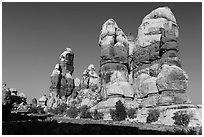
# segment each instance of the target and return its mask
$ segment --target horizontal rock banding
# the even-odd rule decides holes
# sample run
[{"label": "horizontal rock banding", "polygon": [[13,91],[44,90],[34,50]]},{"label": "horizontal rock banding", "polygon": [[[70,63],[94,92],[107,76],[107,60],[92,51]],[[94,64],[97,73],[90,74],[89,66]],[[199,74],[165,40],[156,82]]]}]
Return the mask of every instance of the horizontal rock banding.
[{"label": "horizontal rock banding", "polygon": [[141,105],[145,107],[151,107],[167,105],[180,104],[190,103],[185,93],[186,89],[187,89],[188,77],[185,72],[181,68],[181,63],[178,54],[179,49],[177,43],[179,35],[178,30],[178,26],[175,18],[173,14],[170,9],[166,7],[162,7],[157,9],[153,11],[144,18],[138,30],[138,35],[136,43],[136,47],[133,51],[133,66],[132,64],[134,81],[133,88],[137,99],[142,99]]}]

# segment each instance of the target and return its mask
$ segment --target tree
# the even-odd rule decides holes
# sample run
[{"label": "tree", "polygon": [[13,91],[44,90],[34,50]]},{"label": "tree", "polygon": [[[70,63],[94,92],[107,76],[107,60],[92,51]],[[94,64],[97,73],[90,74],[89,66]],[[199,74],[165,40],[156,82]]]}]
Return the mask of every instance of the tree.
[{"label": "tree", "polygon": [[88,110],[88,106],[86,105],[84,105],[79,109],[80,113],[80,118],[91,119],[92,117],[89,111]]},{"label": "tree", "polygon": [[151,109],[153,110],[150,110],[148,116],[146,120],[148,124],[149,123],[156,122],[158,119],[160,115],[160,114],[159,110],[155,109]]},{"label": "tree", "polygon": [[135,114],[137,113],[137,109],[135,108],[130,108],[128,109],[127,110],[127,116],[132,119],[136,118]]},{"label": "tree", "polygon": [[193,116],[189,114],[187,114],[187,111],[179,111],[175,112],[173,117],[171,118],[175,120],[174,124],[186,127],[186,125],[187,127],[190,121],[190,118]]},{"label": "tree", "polygon": [[125,120],[127,116],[127,114],[124,106],[122,102],[119,100],[118,102],[117,100],[115,107],[117,109],[113,110],[111,108],[110,113],[111,117],[114,121],[118,121]]},{"label": "tree", "polygon": [[76,118],[78,115],[78,109],[74,106],[70,107],[67,111],[67,115],[71,118]]}]

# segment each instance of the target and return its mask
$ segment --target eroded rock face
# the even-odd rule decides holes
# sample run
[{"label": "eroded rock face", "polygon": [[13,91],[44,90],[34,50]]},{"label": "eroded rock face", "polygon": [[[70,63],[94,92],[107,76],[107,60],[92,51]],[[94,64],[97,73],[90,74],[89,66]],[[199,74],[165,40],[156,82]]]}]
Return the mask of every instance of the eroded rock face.
[{"label": "eroded rock face", "polygon": [[136,43],[136,46],[133,51],[133,61],[132,65],[133,71],[133,88],[137,99],[142,99],[141,104],[144,107],[150,107],[170,105],[177,104],[186,104],[190,103],[185,93],[186,89],[187,89],[188,77],[185,72],[181,69],[181,65],[180,60],[178,54],[178,48],[177,41],[179,36],[178,27],[176,20],[173,14],[169,8],[165,7],[161,7],[153,11],[146,16],[144,18],[138,30],[138,35]]},{"label": "eroded rock face", "polygon": [[90,64],[86,70],[84,70],[81,82],[82,89],[90,89],[95,90],[99,88],[99,80],[100,80],[98,75],[95,70],[95,68],[93,64]]},{"label": "eroded rock face", "polygon": [[[72,74],[74,70],[73,62],[74,58],[74,54],[72,50],[70,48],[66,48],[66,49],[60,56],[60,63],[56,64],[56,65],[51,75],[51,81],[50,92],[52,93],[56,93],[52,95],[59,96],[59,98],[66,97],[72,94],[72,92],[74,88],[74,80],[72,76]],[[52,98],[51,100],[53,100]]]},{"label": "eroded rock face", "polygon": [[125,104],[129,106],[129,107],[133,107],[132,103],[134,94],[133,89],[131,85],[128,81],[129,80],[130,66],[129,58],[133,58],[129,55],[129,41],[131,41],[132,41],[131,50],[131,52],[134,46],[134,40],[128,39],[130,40],[128,41],[127,37],[122,30],[122,28],[121,30],[113,19],[109,19],[103,24],[100,36],[99,37],[99,45],[101,48],[101,54],[100,67],[99,74],[101,78],[101,85],[102,87],[100,93],[102,97],[102,101],[101,101],[96,105],[92,107],[92,109],[94,108],[100,111],[106,112],[110,112],[109,111],[110,108],[114,107],[116,99],[117,100],[125,100],[129,99],[130,101]]},{"label": "eroded rock face", "polygon": [[157,79],[157,86],[159,91],[164,91],[168,90],[173,91],[183,91],[181,90],[185,91],[187,89],[188,77],[184,71],[180,68],[176,66],[172,66],[165,64],[163,66],[162,64],[162,68],[161,71],[158,76]]},{"label": "eroded rock face", "polygon": [[[126,36],[122,30],[122,28],[121,30],[113,19],[110,19],[104,23],[102,27],[101,34],[99,40],[99,45],[101,48],[101,53],[100,72],[101,80],[104,90],[103,94],[104,98],[114,95],[128,96],[133,97],[133,91],[131,86],[128,82],[129,62],[129,44]],[[131,90],[127,90],[125,91],[122,87],[122,86],[126,86],[127,88]]]}]

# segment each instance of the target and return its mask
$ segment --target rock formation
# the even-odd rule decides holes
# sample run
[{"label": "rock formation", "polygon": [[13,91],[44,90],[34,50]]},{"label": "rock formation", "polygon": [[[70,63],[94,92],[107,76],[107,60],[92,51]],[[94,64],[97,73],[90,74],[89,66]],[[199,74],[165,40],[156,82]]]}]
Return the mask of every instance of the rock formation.
[{"label": "rock formation", "polygon": [[135,48],[133,52],[133,73],[134,83],[133,88],[137,98],[142,100],[141,106],[146,107],[153,107],[159,105],[168,105],[179,104],[190,103],[185,93],[187,87],[188,77],[185,73],[181,68],[180,60],[178,54],[178,47],[177,43],[178,37],[178,26],[175,18],[173,14],[170,9],[166,7],[162,7],[155,10],[146,16],[144,18],[138,30],[138,37]]},{"label": "rock formation", "polygon": [[90,64],[87,69],[88,70],[84,70],[82,78],[81,82],[82,80],[82,83],[81,84],[83,89],[90,89],[88,88],[95,90],[99,87],[99,77],[95,71],[95,68],[93,64]]},{"label": "rock formation", "polygon": [[182,111],[193,115],[190,120],[189,126],[201,126],[201,107],[192,105],[186,94],[186,90],[188,85],[188,76],[182,68],[180,59],[178,55],[179,50],[177,43],[179,35],[177,22],[173,14],[169,8],[165,7],[161,7],[153,11],[146,16],[144,18],[138,30],[138,35],[135,39],[130,33],[126,36],[113,19],[109,19],[103,24],[99,39],[99,46],[101,47],[100,64],[99,76],[96,74],[94,65],[89,65],[88,69],[84,70],[83,75],[81,80],[77,78],[73,80],[72,75],[74,69],[73,64],[74,54],[69,48],[60,55],[60,63],[56,65],[51,76],[51,82],[52,84],[50,88],[51,95],[47,105],[56,108],[60,103],[61,98],[69,96],[66,103],[70,107],[74,105],[79,108],[81,106],[85,105],[89,106],[92,113],[96,110],[105,114],[103,119],[110,119],[110,109],[115,109],[115,103],[119,100],[123,103],[126,108],[136,108],[138,109],[136,121],[142,122],[146,122],[149,110],[156,109],[161,113],[158,119],[155,123],[173,125],[175,120],[171,119],[175,112]]},{"label": "rock formation", "polygon": [[107,111],[111,108],[114,108],[115,103],[119,100],[126,104],[129,104],[124,102],[129,102],[133,101],[133,97],[134,93],[132,87],[128,81],[129,79],[129,74],[130,70],[129,63],[129,43],[126,36],[113,19],[109,19],[103,24],[100,36],[99,37],[99,45],[101,48],[100,73],[102,87],[101,91],[101,95],[103,99],[104,100],[100,102],[94,107],[91,109],[97,109],[100,111]]},{"label": "rock formation", "polygon": [[135,37],[131,35],[133,34],[129,33],[127,34],[127,38],[129,45],[129,53],[128,57],[129,63],[130,72],[129,77],[129,83],[132,84],[133,84],[133,51],[136,47],[136,38],[133,38]]},{"label": "rock formation", "polygon": [[55,68],[52,73],[51,76],[51,83],[52,83],[50,87],[50,93],[51,91],[54,95],[55,96],[59,95],[60,99],[62,97],[66,97],[72,94],[72,92],[74,88],[74,79],[72,78],[72,74],[74,70],[73,62],[74,58],[74,54],[72,50],[69,48],[67,48],[60,56],[60,63],[58,64],[56,64]]},{"label": "rock formation", "polygon": [[[170,9],[166,7],[162,7],[155,10],[146,16],[144,18],[138,30],[138,35],[135,47],[133,51],[133,87],[135,96],[140,105],[144,108],[137,117],[138,121],[144,122],[147,120],[142,116],[147,115],[148,108],[156,108],[162,111],[161,115],[157,123],[163,123],[173,124],[174,120],[170,117],[174,114],[172,113],[181,110],[177,108],[186,108],[185,111],[190,113],[198,109],[192,105],[186,94],[186,91],[188,83],[188,77],[186,73],[182,70],[181,63],[178,54],[178,47],[177,42],[179,34],[178,31],[178,26],[175,18],[173,14]],[[191,120],[190,125],[199,125],[200,121]],[[168,119],[170,121],[165,121]]]}]

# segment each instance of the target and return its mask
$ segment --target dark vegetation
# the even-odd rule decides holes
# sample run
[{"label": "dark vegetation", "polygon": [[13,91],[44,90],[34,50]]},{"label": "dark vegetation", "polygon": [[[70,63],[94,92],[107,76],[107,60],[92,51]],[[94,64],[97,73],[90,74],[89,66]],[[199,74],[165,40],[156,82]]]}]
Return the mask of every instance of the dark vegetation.
[{"label": "dark vegetation", "polygon": [[79,108],[79,114],[80,118],[88,119],[92,119],[91,113],[87,110],[90,108],[86,105],[82,106]]},{"label": "dark vegetation", "polygon": [[151,111],[150,109],[146,122],[149,123],[156,122],[158,119],[160,115],[160,112],[156,109],[152,109]]},{"label": "dark vegetation", "polygon": [[96,120],[103,120],[103,118],[104,114],[100,112],[98,112],[95,108],[93,115],[93,119]]},{"label": "dark vegetation", "polygon": [[65,114],[67,111],[68,106],[64,103],[62,105],[58,106],[58,107],[53,109],[49,109],[48,112],[52,114]]},{"label": "dark vegetation", "polygon": [[44,109],[40,106],[36,107],[37,106],[31,106],[28,111],[29,113],[36,114],[45,114],[45,113]]},{"label": "dark vegetation", "polygon": [[126,111],[128,117],[132,119],[136,118],[137,109],[135,108],[131,108],[127,109],[127,113]]},{"label": "dark vegetation", "polygon": [[[121,125],[123,124],[117,125],[113,125],[114,121],[107,121],[107,124],[102,124],[98,122],[87,122],[90,121],[94,121],[85,119],[83,120],[79,119],[78,122],[69,118],[68,122],[61,120],[53,119],[48,121],[47,120],[41,121],[35,120],[24,122],[23,121],[19,122],[10,121],[8,122],[3,122],[2,127],[3,127],[2,134],[5,135],[67,135],[119,135],[184,135],[193,134],[193,135],[202,133],[201,128],[195,129],[197,128],[191,129],[176,128],[170,126],[169,128],[173,130],[168,130],[168,126],[160,125],[161,126],[148,124],[137,123],[137,127],[127,126]],[[166,128],[166,130],[161,130],[159,129],[163,129]],[[149,129],[151,125],[152,129]]]},{"label": "dark vegetation", "polygon": [[78,113],[79,110],[74,106],[70,107],[67,111],[67,116],[71,118],[76,118],[77,117],[79,112]]},{"label": "dark vegetation", "polygon": [[116,109],[115,110],[111,109],[110,112],[111,118],[115,121],[120,121],[125,120],[127,116],[126,109],[121,101],[119,101],[121,100],[117,101],[115,107]]},{"label": "dark vegetation", "polygon": [[191,116],[189,113],[188,115],[186,111],[179,111],[175,112],[173,117],[171,118],[175,120],[174,124],[181,126],[185,126],[184,127],[188,126],[188,125],[190,121]]}]

